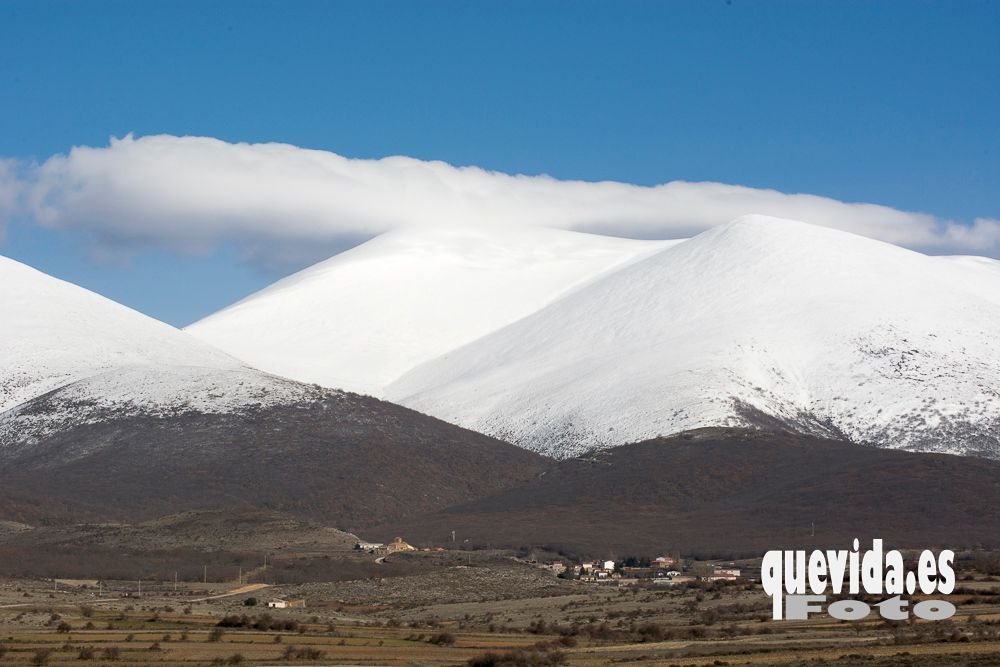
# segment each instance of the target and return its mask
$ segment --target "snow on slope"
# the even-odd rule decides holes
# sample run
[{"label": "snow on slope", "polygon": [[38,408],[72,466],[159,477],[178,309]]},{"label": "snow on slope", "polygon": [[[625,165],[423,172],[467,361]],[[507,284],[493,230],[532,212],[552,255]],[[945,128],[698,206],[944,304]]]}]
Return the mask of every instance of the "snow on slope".
[{"label": "snow on slope", "polygon": [[600,274],[675,243],[671,241],[638,241],[548,229],[469,226],[391,232],[293,275],[187,328],[187,332],[265,371],[302,381],[380,396],[385,385],[416,366],[534,312],[568,290]]},{"label": "snow on slope", "polygon": [[86,420],[89,414],[108,409],[150,412],[183,410],[230,411],[261,403],[290,402],[313,390],[248,368],[240,362],[178,330],[75,285],[54,278],[8,258],[0,257],[0,430],[8,434],[28,427],[27,416],[18,417],[21,405],[54,391],[61,397],[61,414],[33,415],[31,428],[40,428],[41,421],[52,426],[65,419]]},{"label": "snow on slope", "polygon": [[[260,408],[293,404],[311,404],[329,394],[340,394],[268,375],[249,368],[224,369],[194,366],[135,365],[87,376],[0,413],[0,450],[8,460],[31,447],[49,434],[86,424],[97,424],[137,416],[169,417],[197,414],[240,414]],[[88,448],[77,446],[71,456],[78,456],[86,452]],[[62,451],[60,461],[64,464],[72,454],[68,451]],[[102,444],[91,442],[94,447]]]},{"label": "snow on slope", "polygon": [[995,262],[966,258],[931,257],[847,233],[779,219],[749,215],[651,255],[580,288],[526,318],[411,371],[387,388],[387,398],[446,420],[549,454],[563,456],[702,426],[755,424],[772,417],[806,432],[845,435],[858,442],[883,446],[1000,457],[1000,273]]}]

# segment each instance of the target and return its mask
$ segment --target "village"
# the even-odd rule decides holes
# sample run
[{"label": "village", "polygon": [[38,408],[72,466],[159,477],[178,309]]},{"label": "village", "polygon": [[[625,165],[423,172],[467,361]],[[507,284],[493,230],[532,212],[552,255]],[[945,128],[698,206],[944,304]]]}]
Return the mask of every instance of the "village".
[{"label": "village", "polygon": [[699,582],[717,582],[760,581],[760,564],[738,564],[734,562],[701,562],[687,561],[677,556],[658,556],[652,559],[631,557],[620,560],[600,560],[575,563],[565,560],[555,559],[542,562],[531,560],[526,562],[549,570],[561,579],[576,580],[587,583],[608,584],[621,587],[648,585],[674,586]]},{"label": "village", "polygon": [[[514,559],[551,572],[560,579],[605,584],[613,584],[621,587],[645,584],[669,585],[689,584],[695,582],[717,582],[760,581],[760,561],[737,563],[733,561],[701,562],[686,560],[675,554],[653,557],[629,557],[621,559],[571,561],[567,559],[541,559],[532,556]],[[387,544],[358,540],[355,545],[356,550],[376,556],[376,561],[381,562],[390,555],[409,552],[445,552],[444,546],[418,548],[397,537]]]}]

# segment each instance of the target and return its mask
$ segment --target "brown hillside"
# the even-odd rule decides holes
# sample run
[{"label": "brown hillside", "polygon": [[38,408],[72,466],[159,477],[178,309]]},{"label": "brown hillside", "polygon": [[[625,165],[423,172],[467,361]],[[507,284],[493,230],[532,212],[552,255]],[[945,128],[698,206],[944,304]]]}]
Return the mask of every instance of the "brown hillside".
[{"label": "brown hillside", "polygon": [[135,522],[194,509],[254,507],[287,512],[348,530],[356,526],[427,513],[493,493],[538,474],[547,464],[546,459],[514,446],[389,403],[353,394],[336,394],[308,404],[261,409],[238,415],[181,414],[165,417],[114,415],[99,423],[78,425],[0,454],[0,518],[35,523],[40,519],[73,521],[116,520]]},{"label": "brown hillside", "polygon": [[545,474],[513,489],[412,520],[374,527],[361,534],[379,539],[401,531],[414,541],[444,543],[453,529],[461,542],[496,545],[549,545],[575,553],[621,556],[674,550],[709,555],[752,554],[784,546],[833,546],[849,549],[852,538],[882,537],[895,546],[963,546],[1000,544],[1000,522],[995,511],[1000,501],[1000,463],[973,458],[899,452],[791,434],[709,429],[638,443],[555,464]]}]

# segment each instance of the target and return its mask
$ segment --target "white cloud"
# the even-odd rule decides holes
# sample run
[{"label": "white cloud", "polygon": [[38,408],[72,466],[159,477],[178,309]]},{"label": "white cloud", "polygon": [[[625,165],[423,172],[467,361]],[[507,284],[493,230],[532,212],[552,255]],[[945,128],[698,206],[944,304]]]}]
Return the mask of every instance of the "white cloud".
[{"label": "white cloud", "polygon": [[651,238],[680,238],[748,213],[768,214],[843,229],[904,246],[937,252],[1000,253],[1000,221],[984,219],[965,225],[874,204],[847,203],[828,198],[715,183],[670,182],[653,188],[614,182],[561,181],[547,176],[512,175],[403,157],[374,160],[348,159],[333,153],[280,144],[232,144],[204,137],[149,136],[136,139],[130,135],[105,147],[76,147],[33,168],[27,177],[27,209],[42,226],[84,229],[97,235],[103,244],[124,249],[147,243],[185,252],[205,251],[223,242],[238,245],[253,261],[272,262],[328,254],[379,233],[406,226],[489,223],[545,226]]}]

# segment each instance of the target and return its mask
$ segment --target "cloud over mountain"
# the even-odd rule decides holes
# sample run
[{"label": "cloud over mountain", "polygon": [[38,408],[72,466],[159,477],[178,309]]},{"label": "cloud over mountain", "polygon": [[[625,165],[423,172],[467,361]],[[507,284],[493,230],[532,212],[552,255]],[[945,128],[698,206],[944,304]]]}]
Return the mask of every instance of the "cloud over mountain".
[{"label": "cloud over mountain", "polygon": [[407,227],[482,223],[550,227],[647,238],[676,238],[689,236],[744,214],[758,213],[807,221],[930,252],[1000,255],[1000,221],[984,218],[965,224],[875,204],[842,202],[831,198],[716,183],[675,181],[651,187],[615,182],[566,181],[546,176],[513,175],[398,156],[376,159],[349,159],[334,153],[281,144],[234,144],[207,137],[148,136],[137,138],[129,135],[104,147],[79,146],[22,170],[0,162],[0,215],[12,213],[18,190],[24,190],[23,209],[42,226],[83,230],[96,236],[104,249],[152,245],[182,252],[205,252],[219,244],[234,244],[251,260],[274,263],[333,253],[382,232]]}]

